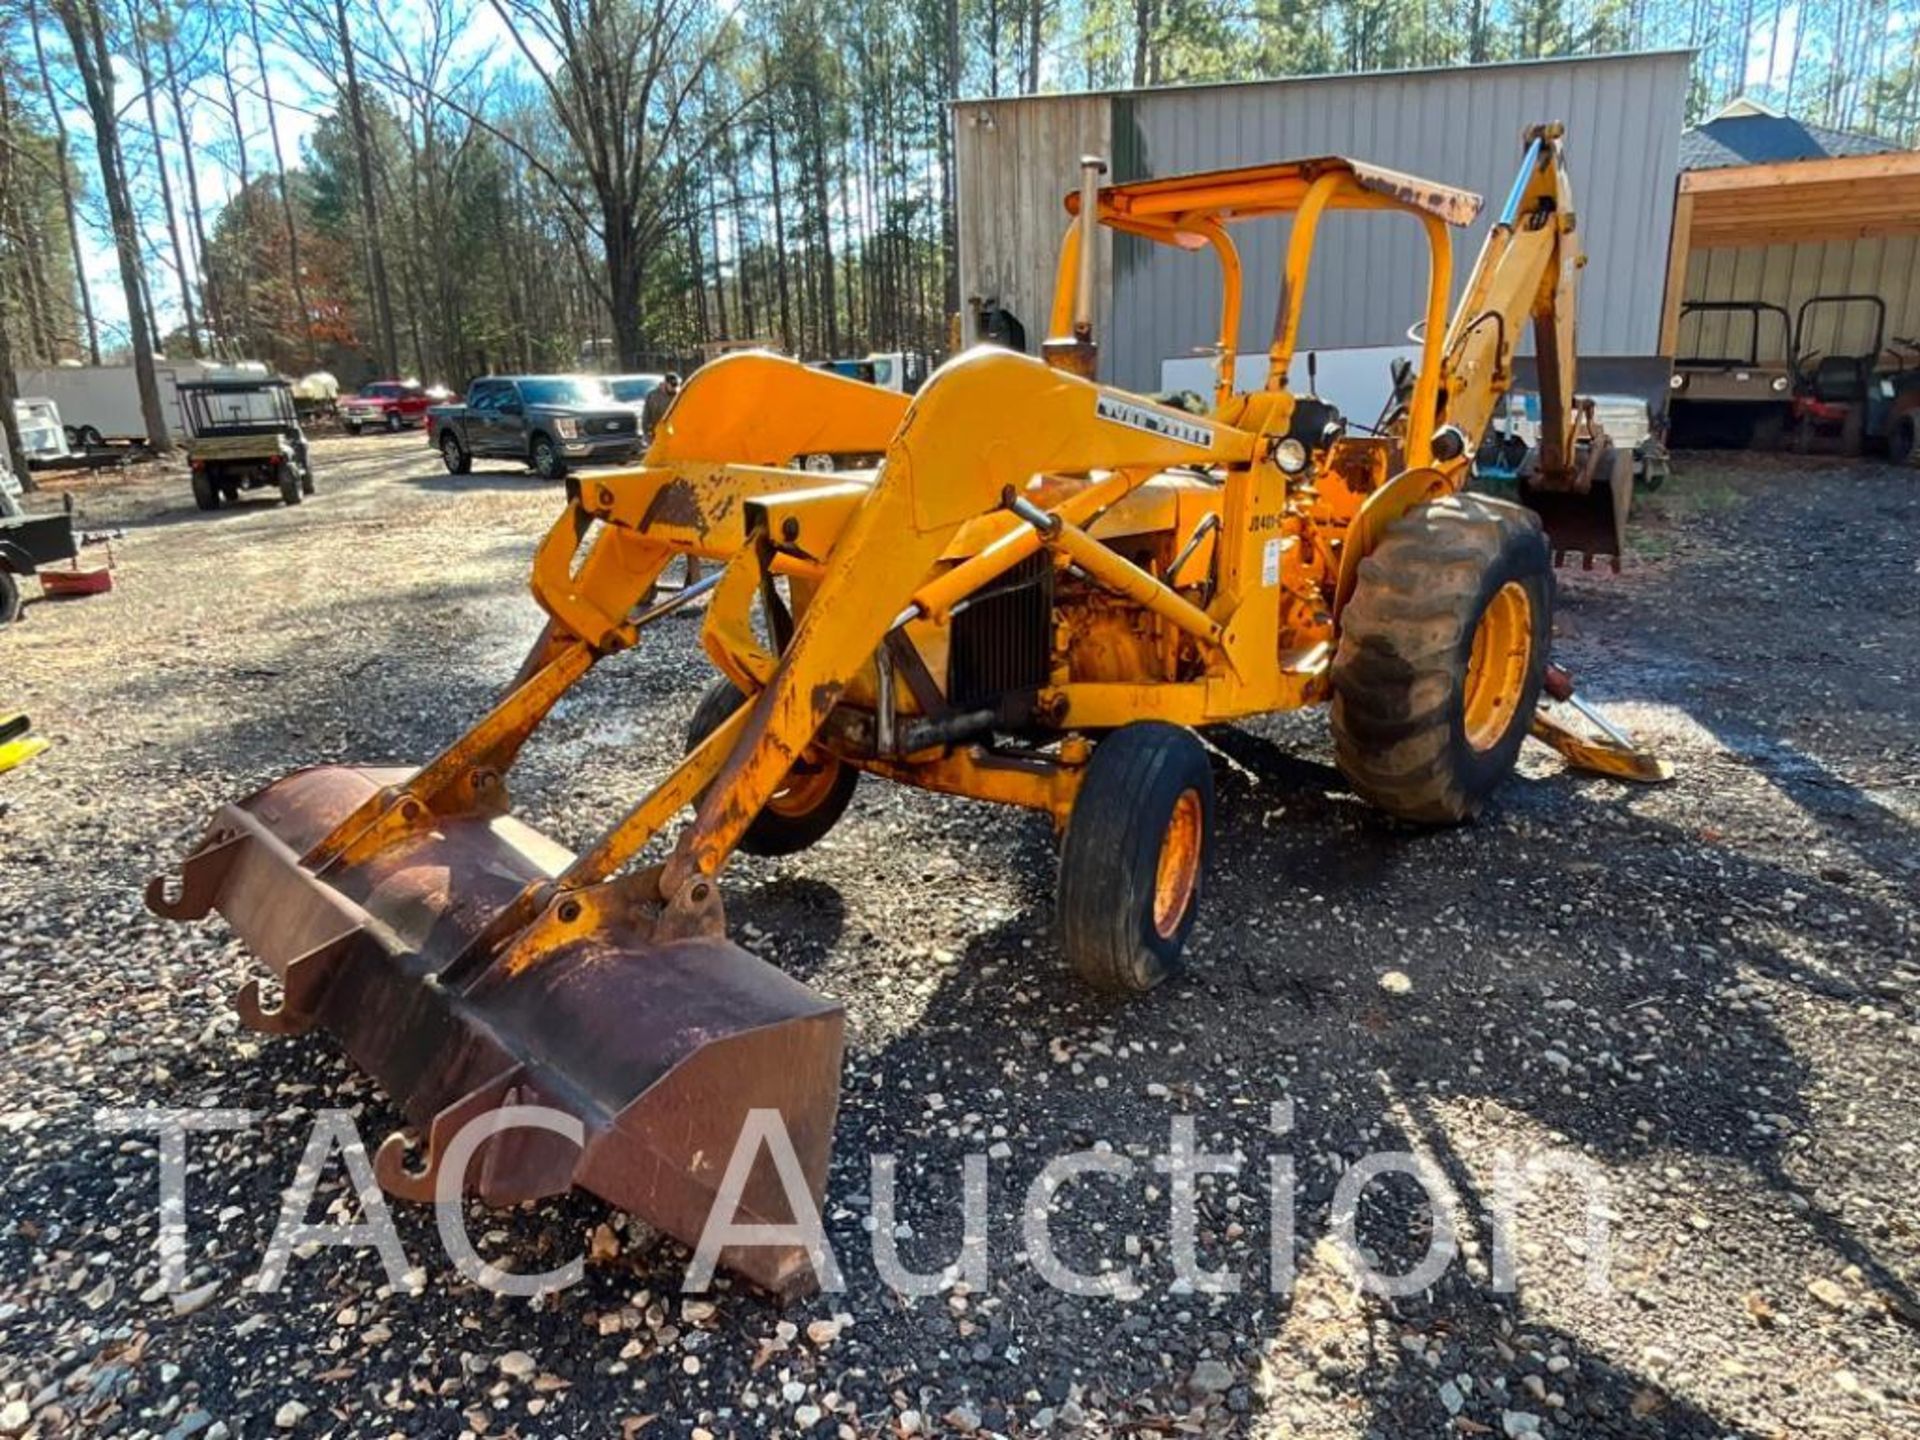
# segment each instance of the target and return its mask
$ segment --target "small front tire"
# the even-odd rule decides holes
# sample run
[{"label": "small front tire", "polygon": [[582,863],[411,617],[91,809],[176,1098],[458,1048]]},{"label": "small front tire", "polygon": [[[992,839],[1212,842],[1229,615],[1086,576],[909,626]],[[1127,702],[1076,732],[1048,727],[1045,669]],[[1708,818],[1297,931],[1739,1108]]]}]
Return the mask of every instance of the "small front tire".
[{"label": "small front tire", "polygon": [[1098,742],[1080,783],[1062,845],[1057,890],[1059,938],[1070,968],[1090,987],[1107,993],[1138,994],[1156,987],[1183,969],[1185,944],[1196,917],[1212,829],[1213,777],[1207,750],[1190,729],[1162,722],[1143,721],[1123,725]]},{"label": "small front tire", "polygon": [[[825,750],[809,746],[780,787],[742,833],[738,848],[749,854],[765,857],[785,856],[810,848],[829,832],[845,812],[857,785],[860,771]],[[685,750],[689,754],[724,724],[746,699],[741,691],[724,677],[715,680],[703,695],[688,726]]]}]

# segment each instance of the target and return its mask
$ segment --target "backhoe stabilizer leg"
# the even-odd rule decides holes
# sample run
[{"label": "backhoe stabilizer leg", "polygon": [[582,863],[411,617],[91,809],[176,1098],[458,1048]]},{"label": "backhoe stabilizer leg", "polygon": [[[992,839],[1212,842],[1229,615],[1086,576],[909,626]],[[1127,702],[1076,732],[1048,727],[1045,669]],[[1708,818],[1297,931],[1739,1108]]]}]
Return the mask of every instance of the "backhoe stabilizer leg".
[{"label": "backhoe stabilizer leg", "polygon": [[[1542,689],[1542,705],[1533,718],[1531,734],[1555,750],[1573,768],[1643,784],[1663,783],[1674,778],[1674,766],[1608,720],[1603,713],[1577,695],[1571,675],[1559,665],[1549,664]],[[1583,734],[1550,715],[1543,706],[1549,701],[1567,704],[1589,722],[1599,734]]]}]

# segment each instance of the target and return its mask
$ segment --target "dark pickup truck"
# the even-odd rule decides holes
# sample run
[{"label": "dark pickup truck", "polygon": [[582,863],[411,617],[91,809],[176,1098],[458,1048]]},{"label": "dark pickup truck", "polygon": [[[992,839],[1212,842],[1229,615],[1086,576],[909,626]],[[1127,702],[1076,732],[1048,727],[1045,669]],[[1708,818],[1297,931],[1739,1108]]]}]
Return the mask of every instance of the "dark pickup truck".
[{"label": "dark pickup truck", "polygon": [[574,465],[623,462],[632,459],[640,449],[639,410],[616,400],[600,378],[587,376],[484,377],[471,383],[463,403],[435,406],[426,413],[429,441],[440,453],[449,473],[466,474],[475,458],[507,458],[526,464],[544,479],[559,480]]}]

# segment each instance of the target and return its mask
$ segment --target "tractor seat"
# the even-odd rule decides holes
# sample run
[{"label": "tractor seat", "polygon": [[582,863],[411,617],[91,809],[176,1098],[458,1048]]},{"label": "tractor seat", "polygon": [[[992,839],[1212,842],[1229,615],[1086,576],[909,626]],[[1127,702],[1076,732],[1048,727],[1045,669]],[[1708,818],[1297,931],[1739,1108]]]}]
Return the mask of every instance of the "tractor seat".
[{"label": "tractor seat", "polygon": [[1864,358],[1845,356],[1823,356],[1817,363],[1811,387],[1815,398],[1823,402],[1838,403],[1852,402],[1864,396],[1867,382],[1867,363]]}]

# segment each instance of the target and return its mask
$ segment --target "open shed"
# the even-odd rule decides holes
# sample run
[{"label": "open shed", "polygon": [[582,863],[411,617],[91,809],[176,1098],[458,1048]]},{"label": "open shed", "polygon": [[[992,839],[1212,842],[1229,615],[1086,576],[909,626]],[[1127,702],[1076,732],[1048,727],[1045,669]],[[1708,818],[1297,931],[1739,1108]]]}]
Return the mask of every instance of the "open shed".
[{"label": "open shed", "polygon": [[[1683,137],[1661,328],[1661,349],[1667,354],[1723,355],[1750,342],[1729,329],[1744,322],[1723,311],[1690,316],[1682,334],[1682,309],[1690,302],[1756,301],[1778,306],[1794,318],[1813,296],[1878,295],[1886,305],[1885,338],[1920,336],[1920,151],[1902,150],[1889,142],[1800,122],[1750,102],[1738,102]],[[1874,311],[1868,304],[1817,306],[1809,317],[1804,347],[1834,354],[1865,354],[1873,344]]]}]

